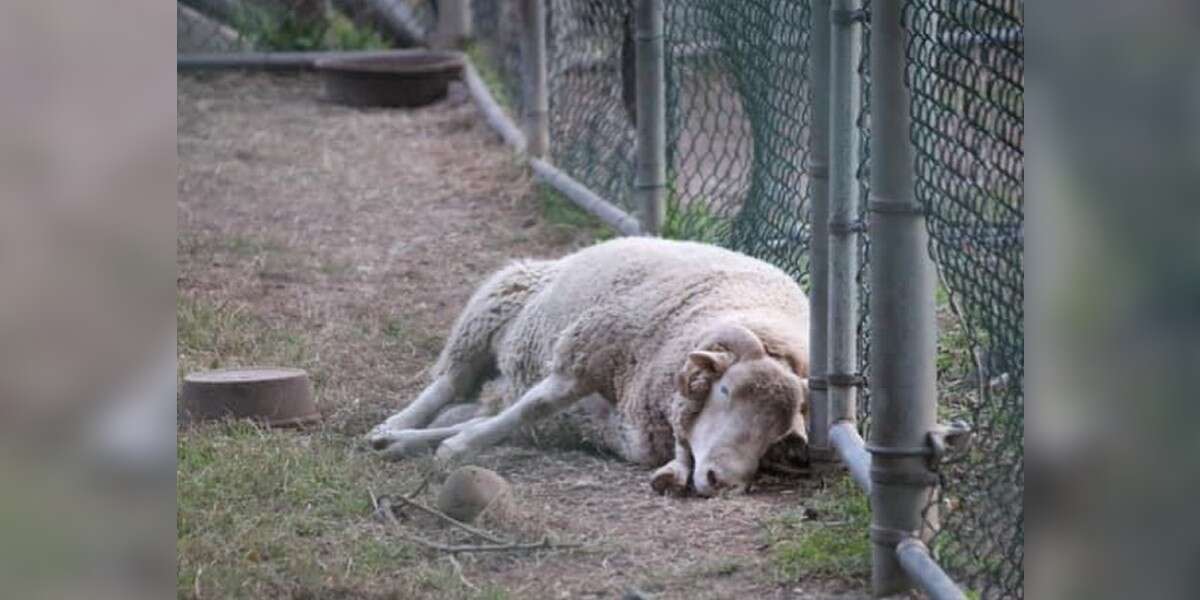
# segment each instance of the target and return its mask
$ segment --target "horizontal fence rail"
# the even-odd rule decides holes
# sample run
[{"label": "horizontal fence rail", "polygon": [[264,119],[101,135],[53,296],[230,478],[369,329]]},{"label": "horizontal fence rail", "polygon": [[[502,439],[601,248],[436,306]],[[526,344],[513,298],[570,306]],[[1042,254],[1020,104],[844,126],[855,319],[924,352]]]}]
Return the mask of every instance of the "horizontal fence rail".
[{"label": "horizontal fence rail", "polygon": [[474,64],[468,61],[465,66],[463,76],[469,92],[483,114],[487,122],[501,137],[504,141],[518,152],[524,152],[526,147],[526,138],[524,132],[508,117],[503,108],[494,98],[484,81],[480,77]]},{"label": "horizontal fence rail", "polygon": [[545,161],[534,159],[530,162],[539,179],[550,185],[565,195],[578,205],[594,215],[618,232],[624,235],[636,236],[642,233],[640,224],[637,219],[595,194],[584,185]]}]

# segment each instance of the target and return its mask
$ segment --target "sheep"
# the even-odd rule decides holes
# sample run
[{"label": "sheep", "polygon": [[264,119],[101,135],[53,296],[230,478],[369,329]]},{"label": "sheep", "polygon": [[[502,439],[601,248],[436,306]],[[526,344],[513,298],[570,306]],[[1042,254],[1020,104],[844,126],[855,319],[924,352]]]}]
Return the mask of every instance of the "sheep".
[{"label": "sheep", "polygon": [[[769,447],[781,441],[806,443],[808,352],[808,300],[800,288],[785,272],[760,260],[707,244],[636,237],[603,242],[554,261],[518,260],[491,276],[474,294],[457,320],[432,373],[433,380],[408,407],[382,422],[367,435],[372,446],[396,458],[437,447],[437,459],[454,460],[471,455],[554,413],[578,425],[603,447],[629,462],[655,468],[650,484],[656,492],[710,496],[722,490],[746,490]],[[455,415],[424,429],[446,406],[469,401],[487,380],[498,375],[502,410],[494,416]]]}]

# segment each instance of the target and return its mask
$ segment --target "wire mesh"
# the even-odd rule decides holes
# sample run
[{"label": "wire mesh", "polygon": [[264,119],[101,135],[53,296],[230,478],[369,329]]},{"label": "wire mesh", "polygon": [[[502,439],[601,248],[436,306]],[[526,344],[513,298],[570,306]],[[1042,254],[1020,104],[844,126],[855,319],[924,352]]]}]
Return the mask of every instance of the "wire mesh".
[{"label": "wire mesh", "polygon": [[626,0],[550,0],[548,4],[548,52],[551,158],[558,167],[628,213],[638,214],[632,195],[636,145],[635,69],[633,3]]},{"label": "wire mesh", "polygon": [[668,1],[665,13],[669,199],[665,235],[722,244],[778,265],[807,287],[810,228],[808,224],[808,125],[811,109],[807,62],[811,12],[807,1],[753,2],[728,2],[717,0]]},{"label": "wire mesh", "polygon": [[433,0],[183,0],[177,3],[177,54],[294,51],[325,51],[381,49],[413,44],[434,30],[437,20],[437,3]]},{"label": "wire mesh", "polygon": [[515,117],[519,117],[524,108],[524,51],[521,40],[522,24],[518,2],[495,0],[471,0],[472,27],[474,39],[468,51],[497,101]]},{"label": "wire mesh", "polygon": [[980,0],[965,2],[909,0],[905,12],[910,35],[906,73],[910,86],[916,198],[926,210],[931,252],[944,288],[939,355],[939,412],[943,421],[963,419],[974,431],[969,451],[950,457],[940,465],[941,485],[926,518],[937,531],[932,545],[945,568],[981,597],[1023,597],[1023,42],[1023,4],[1018,0]]},{"label": "wire mesh", "polygon": [[[858,235],[858,269],[856,280],[859,298],[858,306],[859,314],[857,330],[858,369],[864,380],[870,381],[870,296],[869,276],[870,240],[865,226],[867,222],[870,191],[870,156],[871,140],[870,117],[871,111],[870,94],[871,90],[870,67],[870,18],[864,18],[860,21],[862,29],[860,59],[857,70],[860,81],[860,109],[855,124],[859,131],[858,163],[855,172],[859,193],[859,221],[863,226]],[[859,426],[864,439],[868,439],[870,423],[870,387],[864,385],[859,390],[857,406]],[[865,16],[870,13],[871,0],[865,0],[859,5]]]}]

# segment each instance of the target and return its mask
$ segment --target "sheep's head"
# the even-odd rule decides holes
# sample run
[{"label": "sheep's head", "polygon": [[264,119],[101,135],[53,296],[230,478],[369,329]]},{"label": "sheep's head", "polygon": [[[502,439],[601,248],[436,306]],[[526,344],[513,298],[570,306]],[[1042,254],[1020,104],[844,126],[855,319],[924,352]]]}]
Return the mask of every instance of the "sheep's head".
[{"label": "sheep's head", "polygon": [[678,376],[678,389],[671,416],[676,438],[693,454],[691,480],[697,494],[710,496],[723,489],[746,489],[757,471],[762,458],[773,444],[791,435],[805,440],[806,389],[803,366],[796,358],[772,355],[752,332],[741,326],[723,325],[714,329],[697,350],[689,353]]}]

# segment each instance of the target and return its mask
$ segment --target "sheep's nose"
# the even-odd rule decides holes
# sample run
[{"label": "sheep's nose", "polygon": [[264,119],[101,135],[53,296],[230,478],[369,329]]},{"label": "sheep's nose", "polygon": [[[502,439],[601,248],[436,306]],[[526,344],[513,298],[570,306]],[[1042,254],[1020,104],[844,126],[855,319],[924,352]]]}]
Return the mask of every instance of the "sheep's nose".
[{"label": "sheep's nose", "polygon": [[728,485],[719,479],[714,469],[709,469],[706,473],[706,479],[709,486],[713,491],[719,490]]}]

